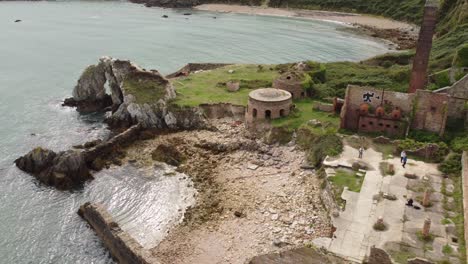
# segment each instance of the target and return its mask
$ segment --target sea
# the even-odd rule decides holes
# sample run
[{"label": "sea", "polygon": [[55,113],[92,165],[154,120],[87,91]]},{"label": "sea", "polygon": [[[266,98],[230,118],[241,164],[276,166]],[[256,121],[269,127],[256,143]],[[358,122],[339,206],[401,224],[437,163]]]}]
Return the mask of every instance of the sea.
[{"label": "sea", "polygon": [[109,133],[100,114],[79,115],[74,109],[61,106],[62,99],[70,96],[78,78],[85,67],[98,62],[99,57],[106,56],[131,60],[147,69],[156,69],[165,74],[172,72],[189,62],[282,63],[309,60],[322,62],[339,61],[357,61],[386,52],[388,48],[383,42],[344,30],[345,25],[331,22],[278,17],[153,8],[121,1],[74,1],[8,2],[0,1],[0,259],[0,263],[114,263],[96,235],[76,213],[80,205],[89,201],[103,204],[123,228],[146,248],[154,247],[172,226],[181,221],[185,208],[195,202],[196,191],[186,175],[168,173],[174,168],[138,168],[128,165],[113,167],[95,174],[95,178],[80,189],[72,191],[59,191],[39,183],[35,178],[17,169],[12,162],[38,145],[58,152],[90,140],[107,137]]}]

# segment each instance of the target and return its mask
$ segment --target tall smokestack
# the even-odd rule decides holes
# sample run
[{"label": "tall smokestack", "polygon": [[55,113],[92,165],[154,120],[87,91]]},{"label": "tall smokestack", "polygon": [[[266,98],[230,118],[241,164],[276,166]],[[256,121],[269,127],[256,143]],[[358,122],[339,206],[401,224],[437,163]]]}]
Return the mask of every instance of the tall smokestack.
[{"label": "tall smokestack", "polygon": [[424,89],[427,83],[427,70],[429,61],[430,53],[432,46],[432,40],[437,20],[438,2],[437,0],[427,0],[424,9],[423,19],[420,31],[416,49],[416,54],[413,60],[413,65],[409,90],[408,93],[415,93],[419,89]]}]

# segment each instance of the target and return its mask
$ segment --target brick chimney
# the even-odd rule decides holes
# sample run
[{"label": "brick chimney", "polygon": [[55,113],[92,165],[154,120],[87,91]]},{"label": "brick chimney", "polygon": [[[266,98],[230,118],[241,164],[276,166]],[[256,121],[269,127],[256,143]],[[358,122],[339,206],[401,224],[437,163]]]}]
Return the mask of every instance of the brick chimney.
[{"label": "brick chimney", "polygon": [[424,9],[423,19],[420,31],[416,49],[416,54],[413,60],[413,66],[411,76],[410,86],[408,92],[411,93],[415,93],[419,89],[424,89],[427,83],[427,69],[429,61],[430,53],[432,46],[432,40],[437,20],[438,2],[437,0],[427,0]]}]

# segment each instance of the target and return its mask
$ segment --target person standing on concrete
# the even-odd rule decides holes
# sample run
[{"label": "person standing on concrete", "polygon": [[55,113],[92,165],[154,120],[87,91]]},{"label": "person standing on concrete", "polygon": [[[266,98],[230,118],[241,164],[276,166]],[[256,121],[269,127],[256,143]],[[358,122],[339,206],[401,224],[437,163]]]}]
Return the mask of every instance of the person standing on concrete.
[{"label": "person standing on concrete", "polygon": [[407,161],[407,156],[403,157],[403,165],[402,163],[403,168],[405,168]]},{"label": "person standing on concrete", "polygon": [[363,156],[363,154],[364,150],[362,146],[361,146],[358,151],[359,151],[359,158],[362,158]]},{"label": "person standing on concrete", "polygon": [[407,155],[406,152],[403,150],[401,153],[401,162],[402,164],[404,159]]}]

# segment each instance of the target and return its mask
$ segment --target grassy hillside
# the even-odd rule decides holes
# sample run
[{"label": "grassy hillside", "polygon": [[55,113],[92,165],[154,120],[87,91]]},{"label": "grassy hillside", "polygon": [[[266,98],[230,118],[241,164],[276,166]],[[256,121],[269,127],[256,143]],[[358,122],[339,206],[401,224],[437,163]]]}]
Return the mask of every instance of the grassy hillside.
[{"label": "grassy hillside", "polygon": [[[275,7],[285,7],[294,8],[313,9],[336,10],[341,11],[365,13],[384,16],[398,20],[402,20],[420,24],[422,16],[425,0],[270,0],[269,5]],[[464,0],[440,0],[440,9],[436,35],[431,56],[431,63],[430,65],[432,72],[438,71],[451,67],[457,50],[461,48],[463,44],[468,43],[468,1]],[[399,53],[392,56],[400,57]],[[396,58],[390,58],[390,62]]]}]

